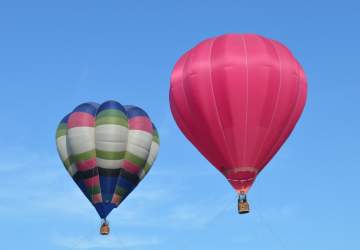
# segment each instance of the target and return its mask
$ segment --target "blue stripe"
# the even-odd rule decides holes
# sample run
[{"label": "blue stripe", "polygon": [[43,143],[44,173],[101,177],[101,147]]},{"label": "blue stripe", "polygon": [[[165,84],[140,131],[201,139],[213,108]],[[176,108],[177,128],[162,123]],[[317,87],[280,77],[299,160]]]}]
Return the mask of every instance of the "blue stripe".
[{"label": "blue stripe", "polygon": [[89,104],[93,106],[97,109],[98,109],[100,105],[98,103],[94,102],[87,102],[87,104]]},{"label": "blue stripe", "polygon": [[124,178],[120,176],[119,175],[118,186],[125,189],[129,191],[129,194],[135,187],[135,185],[129,181]]},{"label": "blue stripe", "polygon": [[89,103],[85,103],[81,104],[74,109],[73,112],[83,112],[88,113],[94,116],[96,115],[97,110],[99,106],[97,103],[91,102],[87,102]]},{"label": "blue stripe", "polygon": [[157,129],[155,125],[154,124],[153,122],[152,125],[153,130],[157,132]]},{"label": "blue stripe", "polygon": [[101,218],[106,218],[106,217],[112,210],[112,209],[116,208],[116,205],[111,203],[102,203],[102,214]]},{"label": "blue stripe", "polygon": [[83,180],[76,178],[76,177],[75,175],[73,179],[83,193],[90,202],[91,202],[90,198],[89,193],[83,181]]},{"label": "blue stripe", "polygon": [[97,113],[99,113],[104,110],[109,109],[115,109],[119,110],[125,114],[126,114],[126,111],[124,107],[119,103],[115,101],[111,100],[107,101],[101,104],[99,108],[98,109]]},{"label": "blue stripe", "polygon": [[101,218],[106,218],[106,217],[108,213],[106,214],[104,211],[103,207],[103,203],[97,203],[93,205],[95,208],[97,212]]},{"label": "blue stripe", "polygon": [[67,124],[69,118],[71,113],[68,114],[62,119],[60,123],[64,123]]},{"label": "blue stripe", "polygon": [[112,197],[114,193],[118,178],[113,176],[101,176],[100,174],[100,183],[101,191],[103,198],[103,200],[104,202],[109,201],[111,202]]},{"label": "blue stripe", "polygon": [[128,119],[130,119],[137,116],[144,116],[149,118],[149,117],[145,111],[140,108],[136,106],[129,105],[125,105],[124,107],[127,113]]},{"label": "blue stripe", "polygon": [[102,193],[102,198],[104,203],[108,203],[112,201],[113,193]]}]

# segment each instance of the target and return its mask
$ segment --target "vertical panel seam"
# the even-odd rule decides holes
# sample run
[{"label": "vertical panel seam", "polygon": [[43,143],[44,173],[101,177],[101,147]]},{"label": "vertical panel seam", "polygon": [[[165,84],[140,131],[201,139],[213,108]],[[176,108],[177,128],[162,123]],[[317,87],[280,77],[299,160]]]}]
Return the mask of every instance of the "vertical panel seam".
[{"label": "vertical panel seam", "polygon": [[276,141],[272,146],[268,153],[264,159],[264,160],[268,159],[269,155],[274,148],[280,141],[280,139],[283,135],[284,131],[286,131],[290,125],[291,118],[293,117],[295,111],[298,104],[300,93],[300,78],[299,69],[300,71],[299,65],[296,64],[297,76],[297,91],[296,100],[292,108],[291,113],[287,122],[287,123],[282,130],[279,137]]},{"label": "vertical panel seam", "polygon": [[[263,141],[261,145],[258,150],[257,154],[254,160],[255,165],[257,165],[258,159],[259,156],[269,134],[270,134],[273,123],[274,118],[278,107],[278,105],[280,93],[282,86],[283,83],[282,82],[283,79],[282,74],[282,63],[281,58],[278,53],[278,52],[275,47],[270,41],[269,44],[271,45],[275,52],[276,53],[279,65],[279,74],[280,76],[279,83],[280,81],[277,93],[275,105],[271,116],[269,128],[268,129],[265,136],[263,137]],[[262,39],[264,42],[265,43],[264,39],[262,37]]]},{"label": "vertical panel seam", "polygon": [[244,145],[243,143],[244,148],[243,153],[241,165],[242,164],[244,163],[246,158],[247,140],[248,121],[248,117],[249,99],[249,74],[248,57],[248,53],[246,43],[244,36],[241,36],[241,38],[243,42],[244,48],[246,75],[246,102],[245,115],[245,119],[244,124],[245,122],[244,131]]},{"label": "vertical panel seam", "polygon": [[[212,61],[212,57],[214,44],[217,38],[214,38],[212,41],[210,48],[210,68],[209,66],[210,74],[210,86],[213,102],[214,102],[215,110],[216,117],[221,130],[221,134],[223,138],[225,146],[225,151],[228,156],[230,159],[232,165],[234,166],[234,161],[231,153],[230,152],[228,144],[226,138],[223,125],[220,117],[218,108],[215,96],[213,85],[213,78]],[[223,170],[224,170],[224,166],[217,166],[219,167]],[[227,158],[226,156],[225,159]]]}]

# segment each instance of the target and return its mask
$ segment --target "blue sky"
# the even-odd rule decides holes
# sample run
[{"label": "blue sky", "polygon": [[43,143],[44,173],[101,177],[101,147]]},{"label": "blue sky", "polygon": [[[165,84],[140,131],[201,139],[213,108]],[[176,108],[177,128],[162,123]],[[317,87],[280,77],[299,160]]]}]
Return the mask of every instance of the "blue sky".
[{"label": "blue sky", "polygon": [[[0,1],[0,104],[3,108],[0,126],[0,173],[2,177],[0,193],[0,249],[207,249],[292,250],[315,249],[358,249],[360,245],[358,234],[360,221],[359,177],[360,119],[359,59],[360,55],[359,11],[360,5],[354,1],[342,1],[338,4],[327,1],[229,1],[79,1]],[[236,209],[236,194],[225,180],[195,149],[178,130],[171,116],[168,104],[169,76],[174,63],[182,53],[205,38],[229,32],[256,33],[281,41],[289,47],[304,67],[308,78],[309,95],[305,111],[293,134],[259,177],[249,194],[252,212],[245,216],[238,216]],[[77,188],[63,168],[56,151],[54,136],[58,121],[75,106],[84,101],[103,101],[113,98],[124,104],[135,104],[144,108],[158,127],[161,139],[160,154],[151,172],[125,202],[109,216],[112,229],[110,237],[98,236],[99,220],[95,211]]]}]

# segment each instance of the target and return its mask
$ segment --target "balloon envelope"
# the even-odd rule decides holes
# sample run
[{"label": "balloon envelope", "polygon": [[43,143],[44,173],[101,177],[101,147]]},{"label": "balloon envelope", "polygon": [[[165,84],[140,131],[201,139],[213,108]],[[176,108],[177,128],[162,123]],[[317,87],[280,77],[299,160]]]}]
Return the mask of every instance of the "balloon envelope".
[{"label": "balloon envelope", "polygon": [[250,34],[228,34],[205,40],[187,52],[177,61],[171,76],[170,99],[171,110],[178,126],[185,135],[204,156],[220,171],[237,191],[246,193],[259,173],[279,149],[293,129],[302,112],[306,99],[307,86],[303,69],[288,49],[280,43],[258,35]]},{"label": "balloon envelope", "polygon": [[115,101],[107,101],[100,105],[95,103],[84,103],[78,106],[60,122],[56,134],[56,144],[61,159],[66,169],[73,179],[96,209],[101,218],[105,218],[113,208],[117,207],[147,174],[156,158],[159,148],[159,137],[156,129],[149,117],[141,108],[134,106],[123,106]]}]

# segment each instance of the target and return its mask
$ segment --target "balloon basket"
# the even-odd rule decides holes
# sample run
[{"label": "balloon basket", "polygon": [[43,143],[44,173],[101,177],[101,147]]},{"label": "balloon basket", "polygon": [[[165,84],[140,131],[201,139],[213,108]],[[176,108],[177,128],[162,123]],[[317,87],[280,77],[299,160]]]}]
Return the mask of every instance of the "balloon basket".
[{"label": "balloon basket", "polygon": [[110,228],[108,224],[107,223],[103,223],[100,228],[100,234],[103,235],[108,235],[110,231]]},{"label": "balloon basket", "polygon": [[245,214],[250,212],[249,203],[247,202],[246,195],[242,193],[239,195],[238,204],[238,213],[241,214]]},{"label": "balloon basket", "polygon": [[240,201],[238,204],[238,210],[239,214],[244,214],[249,213],[250,209],[249,210],[249,205],[247,201]]}]

